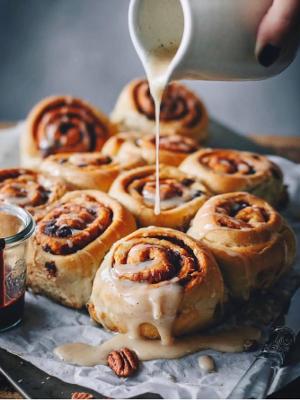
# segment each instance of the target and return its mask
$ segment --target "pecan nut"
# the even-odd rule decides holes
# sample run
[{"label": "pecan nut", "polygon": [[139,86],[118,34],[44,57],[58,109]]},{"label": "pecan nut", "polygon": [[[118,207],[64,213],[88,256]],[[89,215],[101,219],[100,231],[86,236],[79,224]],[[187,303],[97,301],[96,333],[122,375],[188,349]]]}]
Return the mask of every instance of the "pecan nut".
[{"label": "pecan nut", "polygon": [[72,399],[92,399],[95,397],[92,394],[84,392],[75,392],[73,393],[72,394],[71,400]]},{"label": "pecan nut", "polygon": [[257,340],[256,340],[249,339],[245,340],[243,345],[244,349],[245,352],[249,352],[257,350],[258,346],[258,344]]},{"label": "pecan nut", "polygon": [[134,374],[137,370],[139,366],[139,360],[135,352],[127,348],[123,348],[117,351],[113,351],[109,353],[107,360],[109,367],[114,371],[117,376],[122,377],[128,377]]}]

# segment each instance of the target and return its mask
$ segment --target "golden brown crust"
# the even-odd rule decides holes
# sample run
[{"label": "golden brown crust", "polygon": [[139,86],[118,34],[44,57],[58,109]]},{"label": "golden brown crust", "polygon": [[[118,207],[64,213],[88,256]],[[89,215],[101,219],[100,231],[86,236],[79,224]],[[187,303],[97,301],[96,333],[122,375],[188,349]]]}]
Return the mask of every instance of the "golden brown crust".
[{"label": "golden brown crust", "polygon": [[[162,102],[160,118],[160,130],[161,134],[178,135],[190,137],[202,142],[207,138],[208,116],[205,106],[196,94],[191,91],[184,85],[177,82],[172,82],[166,89]],[[143,79],[138,79],[131,82],[125,87],[121,93],[111,116],[113,121],[119,126],[119,130],[135,130],[143,132],[153,133],[155,129],[155,120],[154,103],[150,94],[148,82]]]},{"label": "golden brown crust", "polygon": [[266,157],[255,153],[234,150],[220,149],[202,149],[186,158],[179,167],[182,171],[186,171],[202,180],[213,193],[218,194],[239,191],[246,191],[264,199],[274,206],[278,206],[285,190],[283,182],[283,176],[280,168]]},{"label": "golden brown crust", "polygon": [[51,178],[44,175],[28,169],[18,168],[13,168],[9,169],[0,169],[0,201],[9,202],[25,208],[29,212],[38,220],[43,216],[49,206],[63,196],[67,190],[66,186],[59,178]]},{"label": "golden brown crust", "polygon": [[[136,132],[122,132],[110,138],[105,144],[102,150],[103,153],[110,156],[117,156],[123,159],[127,160],[134,156],[143,158],[147,164],[154,164],[156,159],[155,138],[155,134],[144,134]],[[197,141],[191,138],[173,134],[175,135],[160,135],[159,144],[159,159],[162,164],[173,166],[178,166],[188,156],[199,149],[199,145]]]},{"label": "golden brown crust", "polygon": [[161,207],[161,212],[158,216],[154,212],[155,190],[155,166],[147,166],[134,169],[130,171],[122,173],[113,183],[109,192],[111,196],[119,200],[125,207],[129,209],[136,218],[139,226],[148,226],[150,225],[170,227],[175,229],[184,230],[200,207],[209,197],[209,193],[199,180],[188,175],[180,171],[175,167],[165,166],[161,166],[160,171],[160,185]]},{"label": "golden brown crust", "polygon": [[140,132],[130,131],[126,132],[121,132],[113,136],[107,140],[103,147],[101,152],[106,155],[112,157],[119,157],[120,159],[127,160],[133,157],[142,157],[142,153],[140,145],[140,140],[144,134]]},{"label": "golden brown crust", "polygon": [[216,196],[209,199],[197,213],[187,233],[191,236],[207,245],[214,254],[222,270],[225,281],[234,297],[247,299],[252,290],[271,287],[279,277],[291,268],[295,256],[296,248],[295,235],[284,219],[267,202],[248,193],[237,192]]},{"label": "golden brown crust", "polygon": [[21,164],[26,167],[34,168],[38,168],[40,161],[48,155],[69,152],[79,152],[98,151],[102,149],[104,142],[116,131],[115,127],[104,114],[86,101],[70,96],[53,96],[44,99],[37,104],[28,115],[26,123],[26,129],[21,137]]},{"label": "golden brown crust", "polygon": [[74,189],[92,189],[101,190],[107,192],[115,178],[123,171],[129,170],[145,164],[141,157],[131,157],[126,160],[116,156],[108,156],[98,152],[94,152],[92,153],[76,153],[68,154],[66,153],[53,155],[46,158],[41,165],[41,170],[50,175],[59,177],[65,181],[68,185]]},{"label": "golden brown crust", "polygon": [[131,214],[115,200],[100,191],[88,190],[67,193],[62,199],[51,206],[47,214],[38,222],[35,236],[30,239],[27,253],[28,283],[34,292],[42,293],[66,305],[76,308],[81,308],[86,304],[91,292],[92,282],[96,271],[102,261],[105,254],[114,242],[135,229],[135,221]]},{"label": "golden brown crust", "polygon": [[[147,319],[147,295],[155,302],[155,297],[151,290],[169,289],[169,301],[172,301],[172,292],[173,284],[182,289],[182,297],[177,307],[176,316],[172,326],[172,335],[178,336],[201,329],[215,322],[218,311],[226,299],[222,276],[218,267],[212,255],[206,247],[183,233],[172,229],[156,227],[148,227],[136,231],[116,243],[106,257],[94,280],[92,295],[88,305],[89,312],[92,318],[109,329],[125,333],[134,325],[142,336],[153,339],[159,338],[157,326]],[[143,293],[141,301],[133,304],[130,293],[131,288],[135,294],[140,290],[140,284]],[[134,305],[133,309],[127,308],[127,302]],[[119,284],[123,285],[120,290],[115,290]],[[158,326],[163,322],[157,319]],[[137,274],[134,269],[140,270]],[[168,319],[168,314],[163,315]]]}]

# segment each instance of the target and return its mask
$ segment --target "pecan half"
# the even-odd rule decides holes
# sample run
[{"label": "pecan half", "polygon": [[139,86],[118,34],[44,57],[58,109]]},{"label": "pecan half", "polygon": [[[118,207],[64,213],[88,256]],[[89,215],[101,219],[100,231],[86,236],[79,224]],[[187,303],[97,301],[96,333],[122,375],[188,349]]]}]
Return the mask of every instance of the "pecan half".
[{"label": "pecan half", "polygon": [[73,393],[72,394],[71,400],[72,399],[92,399],[95,397],[92,394],[84,392],[75,392]]},{"label": "pecan half", "polygon": [[107,360],[109,367],[114,371],[117,376],[122,377],[128,377],[132,375],[137,371],[139,364],[139,360],[135,352],[127,348],[123,348],[117,351],[113,351],[109,353]]}]

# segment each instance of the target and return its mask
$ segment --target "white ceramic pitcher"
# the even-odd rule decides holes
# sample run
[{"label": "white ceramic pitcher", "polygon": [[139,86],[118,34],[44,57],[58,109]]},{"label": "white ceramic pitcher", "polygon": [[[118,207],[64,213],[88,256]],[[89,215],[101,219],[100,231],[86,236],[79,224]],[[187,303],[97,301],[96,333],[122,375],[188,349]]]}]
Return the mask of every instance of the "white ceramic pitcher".
[{"label": "white ceramic pitcher", "polygon": [[168,80],[173,79],[235,80],[255,80],[267,78],[276,75],[286,68],[293,59],[293,52],[283,52],[275,64],[268,68],[261,66],[255,56],[256,34],[260,23],[273,0],[131,0],[129,11],[129,26],[131,37],[137,52],[147,72],[147,56],[152,49],[161,46],[167,47],[175,45],[178,49],[167,70]]}]

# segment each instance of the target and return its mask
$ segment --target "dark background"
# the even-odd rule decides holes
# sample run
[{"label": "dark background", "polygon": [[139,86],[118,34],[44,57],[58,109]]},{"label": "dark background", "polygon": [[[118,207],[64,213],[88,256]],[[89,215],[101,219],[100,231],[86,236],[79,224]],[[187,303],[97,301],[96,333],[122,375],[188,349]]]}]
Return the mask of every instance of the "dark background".
[{"label": "dark background", "polygon": [[[143,69],[131,43],[127,25],[127,15],[129,0],[0,0],[0,121],[16,120],[24,118],[32,106],[43,97],[52,94],[67,93],[83,97],[93,102],[107,112],[111,110],[120,90],[126,82],[137,76],[143,75]],[[300,56],[281,76],[263,82],[231,83],[188,82],[204,99],[211,114],[222,121],[243,132],[295,135],[300,134]]]}]

